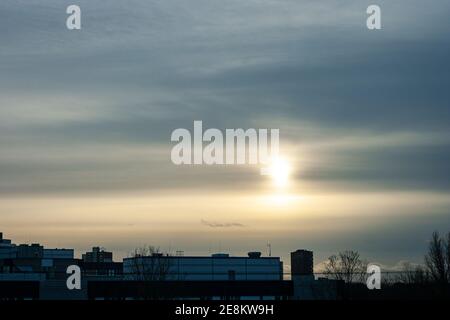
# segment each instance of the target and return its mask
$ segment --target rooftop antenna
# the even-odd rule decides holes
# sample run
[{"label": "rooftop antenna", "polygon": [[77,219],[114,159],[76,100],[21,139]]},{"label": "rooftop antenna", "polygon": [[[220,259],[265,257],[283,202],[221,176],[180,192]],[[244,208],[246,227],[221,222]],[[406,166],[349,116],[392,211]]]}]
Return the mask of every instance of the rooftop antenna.
[{"label": "rooftop antenna", "polygon": [[271,249],[271,244],[268,242],[267,241],[268,255],[270,258],[271,256],[271,252],[272,254]]}]

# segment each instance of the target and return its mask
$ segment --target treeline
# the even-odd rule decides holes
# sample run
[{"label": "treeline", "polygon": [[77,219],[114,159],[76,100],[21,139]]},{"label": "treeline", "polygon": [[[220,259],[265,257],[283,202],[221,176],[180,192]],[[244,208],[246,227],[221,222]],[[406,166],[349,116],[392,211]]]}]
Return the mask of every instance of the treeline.
[{"label": "treeline", "polygon": [[[445,286],[450,285],[450,231],[442,237],[436,230],[432,235],[424,259],[424,263],[420,265],[414,265],[410,263],[404,263],[401,270],[383,272],[384,275],[383,280],[384,285],[399,283],[408,284],[437,284]],[[357,251],[347,250],[338,253],[329,257],[325,263],[323,273],[325,277],[332,279],[344,281],[346,283],[365,282],[368,273],[366,273],[368,262],[362,259],[360,255]]]}]

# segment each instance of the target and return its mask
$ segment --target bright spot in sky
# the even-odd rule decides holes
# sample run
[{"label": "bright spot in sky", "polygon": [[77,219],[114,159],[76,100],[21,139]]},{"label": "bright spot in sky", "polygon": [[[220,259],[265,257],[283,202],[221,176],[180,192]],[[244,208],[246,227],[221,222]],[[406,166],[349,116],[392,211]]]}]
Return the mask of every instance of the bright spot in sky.
[{"label": "bright spot in sky", "polygon": [[294,195],[284,194],[274,194],[276,195],[271,195],[267,197],[266,202],[267,204],[279,206],[284,206],[291,205],[303,199],[302,198],[302,197]]},{"label": "bright spot in sky", "polygon": [[273,181],[276,186],[281,188],[287,186],[291,169],[289,163],[286,159],[279,157],[272,159],[271,163],[268,169],[268,173],[271,177]]}]

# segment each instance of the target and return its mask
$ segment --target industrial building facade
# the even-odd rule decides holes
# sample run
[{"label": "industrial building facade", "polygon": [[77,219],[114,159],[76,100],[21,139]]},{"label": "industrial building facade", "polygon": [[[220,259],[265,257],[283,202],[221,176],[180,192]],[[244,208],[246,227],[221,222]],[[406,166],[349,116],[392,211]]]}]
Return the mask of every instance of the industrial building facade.
[{"label": "industrial building facade", "polygon": [[123,268],[124,274],[128,279],[186,281],[194,281],[257,280],[262,281],[283,279],[283,265],[279,257],[261,257],[260,252],[252,252],[246,257],[236,257],[225,254],[214,254],[210,256],[167,256],[157,255],[142,257],[125,258],[123,261]]}]

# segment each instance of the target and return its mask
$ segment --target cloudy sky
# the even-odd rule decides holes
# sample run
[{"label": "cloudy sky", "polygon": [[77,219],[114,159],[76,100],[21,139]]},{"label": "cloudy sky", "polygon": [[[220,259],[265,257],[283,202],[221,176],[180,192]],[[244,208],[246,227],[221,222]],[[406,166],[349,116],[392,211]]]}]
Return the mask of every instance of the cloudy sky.
[{"label": "cloudy sky", "polygon": [[[366,28],[366,7],[374,1],[226,0],[153,0],[149,1],[47,0],[1,0],[0,11],[0,231],[17,242],[40,242],[48,246],[75,247],[78,254],[94,245],[104,246],[122,256],[141,244],[156,244],[169,251],[184,250],[186,254],[204,254],[223,251],[238,255],[254,249],[266,252],[266,242],[271,242],[273,255],[281,256],[289,265],[288,252],[300,248],[313,249],[317,263],[338,250],[357,249],[365,259],[391,266],[403,260],[421,262],[432,230],[450,231],[450,26],[448,1],[375,1],[382,8],[382,30],[370,31]],[[205,128],[279,128],[282,153],[289,158],[292,170],[288,187],[280,192],[253,166],[174,166],[170,160],[171,132],[178,127],[192,130],[193,120],[202,120]],[[65,26],[67,5],[77,3],[82,9],[82,31],[68,31]]]}]

